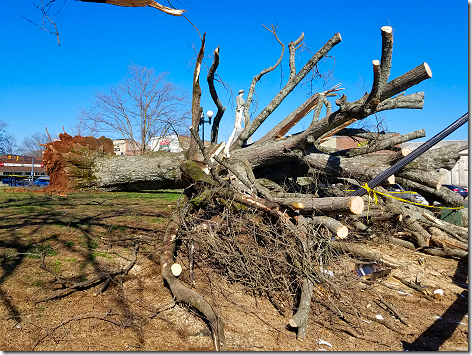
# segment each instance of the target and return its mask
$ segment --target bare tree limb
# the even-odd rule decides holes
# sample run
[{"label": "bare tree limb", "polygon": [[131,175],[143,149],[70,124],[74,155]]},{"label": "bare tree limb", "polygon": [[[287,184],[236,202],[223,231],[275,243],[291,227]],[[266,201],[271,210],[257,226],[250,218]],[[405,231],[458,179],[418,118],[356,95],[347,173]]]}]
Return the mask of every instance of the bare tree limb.
[{"label": "bare tree limb", "polygon": [[214,77],[219,64],[219,45],[214,52],[214,59],[212,64],[208,72],[207,79],[208,84],[210,93],[214,103],[217,107],[217,112],[214,119],[212,126],[211,135],[211,143],[216,144],[217,142],[219,126],[222,117],[225,111],[226,107],[223,106],[217,94],[214,84]]},{"label": "bare tree limb", "polygon": [[246,126],[233,145],[236,147],[242,147],[243,143],[256,131],[265,120],[280,104],[285,98],[300,82],[309,72],[329,51],[332,48],[341,41],[341,37],[339,33],[337,33],[317,52],[313,56],[295,76],[288,81],[284,87],[261,112],[250,125]]},{"label": "bare tree limb", "polygon": [[[204,32],[202,40],[200,49],[197,58],[194,71],[193,79],[192,102],[192,125],[196,130],[198,132],[200,121],[202,114],[202,109],[200,105],[201,93],[201,88],[199,82],[201,67],[203,59],[205,48],[205,40],[206,32]],[[195,139],[191,139],[189,148],[184,155],[189,159],[193,158],[197,151],[197,143]]]},{"label": "bare tree limb", "polygon": [[272,66],[263,70],[257,75],[253,77],[250,87],[245,105],[244,112],[244,122],[245,128],[249,126],[250,122],[249,110],[252,100],[257,82],[266,74],[274,70],[280,63],[284,55],[284,45],[280,40],[277,35],[276,28],[272,24],[270,29],[263,25],[264,28],[273,34],[274,38],[278,41],[281,46],[281,54],[279,58],[276,63]]},{"label": "bare tree limb", "polygon": [[395,136],[386,139],[375,141],[370,144],[364,146],[338,151],[335,155],[339,155],[351,157],[370,153],[390,148],[395,145],[426,136],[424,128],[423,129],[412,132],[403,135]]},{"label": "bare tree limb", "polygon": [[177,9],[164,6],[157,2],[153,0],[80,0],[78,1],[86,2],[103,3],[126,7],[146,7],[146,6],[150,7],[155,8],[167,14],[174,16],[181,16],[185,10]]}]

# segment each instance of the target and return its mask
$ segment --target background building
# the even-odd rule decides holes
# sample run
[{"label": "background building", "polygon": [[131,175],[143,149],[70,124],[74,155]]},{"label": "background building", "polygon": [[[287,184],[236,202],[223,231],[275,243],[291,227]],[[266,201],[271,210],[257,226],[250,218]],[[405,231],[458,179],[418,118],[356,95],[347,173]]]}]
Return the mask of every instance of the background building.
[{"label": "background building", "polygon": [[[140,154],[140,150],[141,144],[140,142],[135,142],[135,144],[132,144],[132,142],[128,140],[124,139],[115,139],[117,140],[113,140],[114,150],[116,155],[131,155]],[[149,149],[149,147],[147,147],[147,152]]]},{"label": "background building", "polygon": [[[458,144],[461,149],[459,152],[460,158],[454,167],[451,171],[444,169],[440,169],[444,176],[442,184],[450,184],[462,187],[468,188],[468,140],[446,140],[440,142],[433,146],[432,150],[449,145]],[[402,146],[400,147],[409,149],[412,151],[425,142],[407,142],[400,145]]]},{"label": "background building", "polygon": [[167,136],[157,137],[152,137],[150,140],[150,145],[151,151],[155,151],[162,150],[170,152],[180,152],[184,150],[182,147],[180,140],[180,136],[176,135],[165,135]]},{"label": "background building", "polygon": [[9,154],[0,155],[0,178],[6,178],[10,176],[27,176],[31,177],[32,173],[34,177],[42,176],[46,174],[43,163],[42,158],[34,158],[26,156],[17,155]]}]

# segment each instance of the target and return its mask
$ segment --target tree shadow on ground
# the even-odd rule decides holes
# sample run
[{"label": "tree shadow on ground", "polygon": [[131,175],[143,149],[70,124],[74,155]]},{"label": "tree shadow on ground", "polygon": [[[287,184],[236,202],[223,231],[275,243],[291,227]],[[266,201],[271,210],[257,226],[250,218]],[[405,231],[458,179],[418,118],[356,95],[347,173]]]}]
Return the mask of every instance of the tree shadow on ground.
[{"label": "tree shadow on ground", "polygon": [[[26,198],[8,198],[3,201],[0,208],[0,212],[3,218],[3,222],[0,227],[0,299],[8,313],[8,319],[14,319],[17,323],[21,322],[21,315],[19,309],[14,303],[13,298],[9,296],[4,286],[6,280],[17,271],[29,256],[38,259],[38,269],[42,253],[46,247],[46,242],[59,243],[61,248],[68,249],[81,256],[84,263],[91,264],[96,273],[102,272],[102,266],[94,259],[94,252],[97,246],[97,236],[93,236],[93,229],[99,227],[113,234],[113,229],[110,225],[109,218],[127,215],[128,211],[121,208],[114,208],[91,215],[80,216],[67,214],[56,210],[69,207],[76,208],[86,201],[52,198],[48,196],[33,196]],[[43,235],[42,229],[46,227],[57,227],[80,232],[82,248],[67,243],[67,235],[63,236],[59,234]],[[146,229],[139,225],[136,229],[127,228],[126,232],[131,234],[138,233],[154,233],[154,230]],[[77,274],[77,278],[85,277],[85,275]]]},{"label": "tree shadow on ground", "polygon": [[[457,298],[445,312],[427,329],[414,341],[410,343],[403,341],[402,342],[404,350],[413,351],[438,351],[443,343],[451,337],[463,318],[468,312],[468,290],[464,289],[461,294],[457,295]],[[466,283],[468,275],[468,258],[464,258],[459,261],[455,274],[452,281],[456,284],[463,288],[468,288]]]}]

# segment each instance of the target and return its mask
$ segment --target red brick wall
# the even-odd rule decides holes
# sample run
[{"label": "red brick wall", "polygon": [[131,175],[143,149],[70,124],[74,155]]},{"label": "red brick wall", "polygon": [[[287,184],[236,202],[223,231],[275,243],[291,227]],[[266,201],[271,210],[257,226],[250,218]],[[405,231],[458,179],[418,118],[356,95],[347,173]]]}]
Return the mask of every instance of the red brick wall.
[{"label": "red brick wall", "polygon": [[[359,147],[363,145],[363,142],[368,142],[365,139],[357,137],[353,138],[345,136],[337,136],[336,139],[336,149],[341,150],[355,148]],[[376,153],[385,153],[390,151],[383,150],[383,151],[379,151]],[[398,136],[400,134],[398,133],[393,133],[394,136]]]}]

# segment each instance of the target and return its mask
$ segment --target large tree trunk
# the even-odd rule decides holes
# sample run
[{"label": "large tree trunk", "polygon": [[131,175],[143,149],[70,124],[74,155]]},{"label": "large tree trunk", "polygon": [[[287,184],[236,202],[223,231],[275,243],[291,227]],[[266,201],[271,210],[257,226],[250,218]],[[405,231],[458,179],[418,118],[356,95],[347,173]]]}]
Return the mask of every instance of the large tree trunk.
[{"label": "large tree trunk", "polygon": [[185,185],[181,178],[179,164],[185,160],[184,153],[171,153],[162,151],[139,155],[122,156],[114,155],[113,144],[111,140],[103,137],[99,139],[89,137],[71,136],[67,134],[60,134],[60,140],[49,143],[43,157],[46,167],[46,171],[50,178],[49,190],[66,191],[81,189],[98,189],[110,191],[134,191],[179,188]]},{"label": "large tree trunk", "polygon": [[[66,134],[60,134],[60,141],[49,143],[43,158],[46,164],[46,170],[51,179],[50,190],[99,189],[110,191],[135,191],[180,188],[187,186],[194,177],[187,180],[181,173],[181,163],[186,161],[184,153],[156,152],[141,155],[123,156],[114,155],[111,140],[103,138],[97,139],[90,137],[72,137]],[[356,155],[350,158],[333,154],[288,149],[283,140],[263,145],[253,145],[241,150],[241,154],[228,160],[234,164],[243,160],[248,161],[256,179],[280,183],[288,178],[318,175],[334,177],[349,177],[358,181],[368,181],[386,169],[395,162],[399,153]],[[420,193],[431,202],[437,201],[450,206],[462,206],[463,200],[461,196],[441,186],[441,174],[435,172],[440,168],[451,168],[459,158],[458,151],[460,147],[453,145],[437,149],[413,161],[397,174],[397,182]],[[208,169],[208,165],[202,161],[193,161],[199,171]],[[309,201],[311,197],[302,197],[300,201]],[[304,205],[309,206],[313,205],[313,201]]]}]

